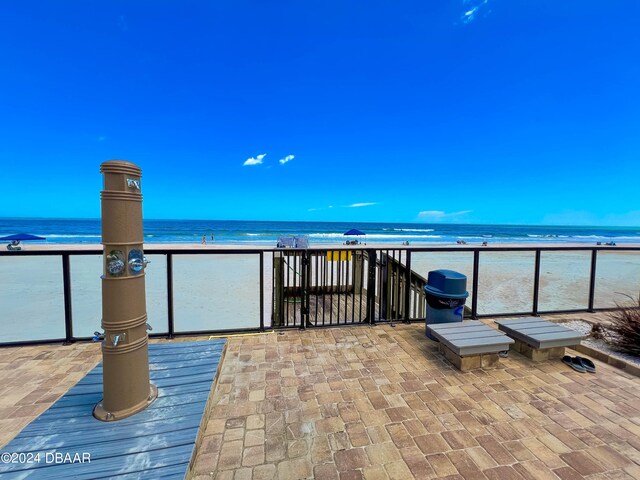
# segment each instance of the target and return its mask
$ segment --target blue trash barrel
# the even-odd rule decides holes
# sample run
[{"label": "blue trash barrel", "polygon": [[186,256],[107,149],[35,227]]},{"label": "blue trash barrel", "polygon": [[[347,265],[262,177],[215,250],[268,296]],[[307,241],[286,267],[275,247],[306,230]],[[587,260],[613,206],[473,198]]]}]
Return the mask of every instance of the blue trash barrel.
[{"label": "blue trash barrel", "polygon": [[[463,313],[465,301],[468,296],[468,292],[466,288],[467,277],[463,274],[450,270],[435,270],[428,273],[427,283],[424,288],[427,303],[426,310],[426,326],[433,324],[459,322],[463,321]],[[436,339],[428,333],[425,334],[434,341]]]}]

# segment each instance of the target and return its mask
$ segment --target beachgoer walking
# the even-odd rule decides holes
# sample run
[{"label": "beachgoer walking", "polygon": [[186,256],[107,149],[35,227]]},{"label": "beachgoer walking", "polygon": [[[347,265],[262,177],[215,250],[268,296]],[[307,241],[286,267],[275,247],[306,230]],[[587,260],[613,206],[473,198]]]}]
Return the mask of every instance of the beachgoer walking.
[{"label": "beachgoer walking", "polygon": [[203,235],[202,240],[202,244],[205,245],[206,245],[206,235]]},{"label": "beachgoer walking", "polygon": [[214,241],[214,235],[215,234],[211,233],[211,241]]}]

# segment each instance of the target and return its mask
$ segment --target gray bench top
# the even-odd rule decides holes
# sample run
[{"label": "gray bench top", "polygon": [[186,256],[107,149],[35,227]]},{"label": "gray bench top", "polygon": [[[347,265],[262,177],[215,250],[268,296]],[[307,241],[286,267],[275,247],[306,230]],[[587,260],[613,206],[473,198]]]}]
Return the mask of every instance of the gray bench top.
[{"label": "gray bench top", "polygon": [[527,317],[525,318],[498,320],[495,321],[499,328],[512,338],[519,340],[529,345],[534,348],[541,349],[557,347],[563,347],[577,345],[585,336],[579,332],[555,323],[550,322],[538,317]]},{"label": "gray bench top", "polygon": [[497,330],[477,321],[470,320],[461,322],[426,325],[432,335],[456,354],[461,357],[486,353],[496,353],[502,351],[508,350],[510,345],[515,341]]}]

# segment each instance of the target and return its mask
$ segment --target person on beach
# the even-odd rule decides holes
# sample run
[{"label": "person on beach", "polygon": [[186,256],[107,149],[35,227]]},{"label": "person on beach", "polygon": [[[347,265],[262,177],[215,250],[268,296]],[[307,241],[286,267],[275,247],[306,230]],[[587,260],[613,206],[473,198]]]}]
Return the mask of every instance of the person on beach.
[{"label": "person on beach", "polygon": [[211,241],[214,241],[214,235],[215,234],[211,233]]},{"label": "person on beach", "polygon": [[202,244],[205,245],[206,245],[207,241],[206,243],[206,235],[203,235],[202,240]]}]

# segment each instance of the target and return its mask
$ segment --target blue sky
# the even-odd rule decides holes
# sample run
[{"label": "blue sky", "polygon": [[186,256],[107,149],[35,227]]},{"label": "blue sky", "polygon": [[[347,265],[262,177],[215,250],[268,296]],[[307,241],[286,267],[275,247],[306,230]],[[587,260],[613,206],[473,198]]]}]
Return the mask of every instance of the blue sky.
[{"label": "blue sky", "polygon": [[637,194],[640,145],[640,36],[636,35],[640,4],[632,2],[486,0],[273,2],[255,1],[70,1],[60,2],[3,2],[0,18],[0,158],[2,162],[0,216],[98,218],[101,162],[113,158],[128,159],[142,167],[145,218],[373,221],[546,224],[640,225],[640,207]]}]

